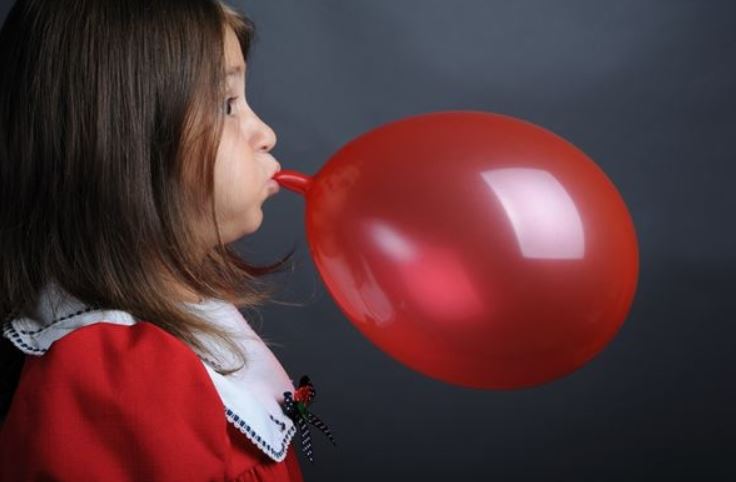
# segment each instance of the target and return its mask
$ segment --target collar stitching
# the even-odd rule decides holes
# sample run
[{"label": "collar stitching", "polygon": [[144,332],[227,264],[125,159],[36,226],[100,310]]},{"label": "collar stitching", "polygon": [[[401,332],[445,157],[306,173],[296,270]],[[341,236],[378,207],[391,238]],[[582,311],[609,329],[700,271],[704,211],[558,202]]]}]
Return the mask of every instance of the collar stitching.
[{"label": "collar stitching", "polygon": [[21,336],[15,328],[12,322],[7,322],[3,330],[5,336],[10,338],[11,342],[15,344],[19,348],[24,349],[33,353],[42,354],[46,353],[47,349],[41,349],[33,347],[29,345],[22,341]]},{"label": "collar stitching", "polygon": [[50,323],[39,328],[35,330],[19,330],[20,334],[30,335],[34,335],[39,334],[48,329],[61,322],[75,317],[99,308],[90,306],[78,311],[54,320]]},{"label": "collar stitching", "polygon": [[276,459],[283,460],[283,457],[286,452],[289,443],[296,430],[296,426],[294,425],[285,433],[281,441],[281,448],[277,452],[274,447],[267,443],[242,419],[237,414],[227,407],[225,407],[226,416],[227,420],[233,424],[240,431],[247,436],[250,440],[256,444],[263,450],[265,450]]}]

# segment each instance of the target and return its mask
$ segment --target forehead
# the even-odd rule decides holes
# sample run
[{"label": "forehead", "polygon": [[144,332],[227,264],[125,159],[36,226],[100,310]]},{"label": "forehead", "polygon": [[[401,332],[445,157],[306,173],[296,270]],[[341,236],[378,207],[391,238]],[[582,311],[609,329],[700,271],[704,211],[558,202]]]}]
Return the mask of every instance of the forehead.
[{"label": "forehead", "polygon": [[245,63],[237,36],[231,27],[227,25],[226,30],[224,46],[225,53],[226,69],[228,72],[235,71],[242,74],[245,67]]}]

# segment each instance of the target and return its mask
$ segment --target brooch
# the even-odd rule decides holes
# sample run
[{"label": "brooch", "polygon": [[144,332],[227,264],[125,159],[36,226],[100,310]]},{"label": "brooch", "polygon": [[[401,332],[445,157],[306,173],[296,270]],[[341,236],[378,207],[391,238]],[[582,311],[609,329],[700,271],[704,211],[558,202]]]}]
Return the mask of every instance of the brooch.
[{"label": "brooch", "polygon": [[336,446],[335,440],[327,426],[315,415],[308,410],[307,406],[314,400],[316,392],[314,387],[307,375],[301,377],[299,384],[293,394],[289,392],[284,392],[284,401],[281,406],[285,414],[290,417],[295,424],[299,429],[302,447],[302,450],[308,458],[310,462],[314,462],[310,433],[308,424],[311,424],[321,430],[329,439],[332,444]]}]

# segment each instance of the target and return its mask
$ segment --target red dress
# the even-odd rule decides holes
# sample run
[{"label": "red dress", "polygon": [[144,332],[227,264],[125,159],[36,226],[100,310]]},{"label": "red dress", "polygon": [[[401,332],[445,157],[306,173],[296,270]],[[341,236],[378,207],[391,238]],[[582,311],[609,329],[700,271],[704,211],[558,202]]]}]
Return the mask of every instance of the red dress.
[{"label": "red dress", "polygon": [[286,455],[280,463],[269,457],[225,417],[221,399],[200,359],[186,344],[155,325],[143,322],[129,326],[102,322],[80,327],[54,342],[42,356],[27,355],[10,409],[0,431],[0,481],[48,480],[81,482],[86,481],[178,481],[303,482],[293,440],[285,445]]}]

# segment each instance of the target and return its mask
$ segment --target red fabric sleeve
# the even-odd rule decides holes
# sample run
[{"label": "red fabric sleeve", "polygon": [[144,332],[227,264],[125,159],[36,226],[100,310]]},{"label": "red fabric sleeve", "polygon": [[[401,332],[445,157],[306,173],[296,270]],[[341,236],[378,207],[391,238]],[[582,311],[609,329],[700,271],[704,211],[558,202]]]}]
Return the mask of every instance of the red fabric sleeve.
[{"label": "red fabric sleeve", "polygon": [[45,355],[27,357],[11,408],[0,432],[0,480],[14,481],[45,480],[84,482],[89,481],[222,481],[226,478],[229,444],[222,402],[199,359],[184,343],[153,324],[143,322],[132,326],[98,323],[81,328],[55,342]]}]

